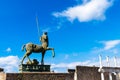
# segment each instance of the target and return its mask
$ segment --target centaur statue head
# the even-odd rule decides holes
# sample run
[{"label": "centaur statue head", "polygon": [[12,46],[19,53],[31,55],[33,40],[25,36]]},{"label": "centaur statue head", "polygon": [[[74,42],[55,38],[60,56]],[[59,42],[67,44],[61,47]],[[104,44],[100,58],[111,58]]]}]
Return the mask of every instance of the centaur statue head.
[{"label": "centaur statue head", "polygon": [[26,52],[23,57],[21,63],[22,65],[25,58],[28,58],[29,61],[32,65],[32,62],[29,57],[32,53],[32,52],[36,53],[40,53],[41,51],[42,55],[41,62],[42,66],[44,63],[44,56],[46,51],[48,50],[52,50],[52,56],[55,57],[55,55],[54,48],[48,47],[49,44],[48,39],[47,32],[44,32],[42,36],[41,35],[40,40],[42,44],[43,45],[32,44],[34,43],[28,43],[24,45],[23,44],[22,50],[24,50],[25,48]]}]

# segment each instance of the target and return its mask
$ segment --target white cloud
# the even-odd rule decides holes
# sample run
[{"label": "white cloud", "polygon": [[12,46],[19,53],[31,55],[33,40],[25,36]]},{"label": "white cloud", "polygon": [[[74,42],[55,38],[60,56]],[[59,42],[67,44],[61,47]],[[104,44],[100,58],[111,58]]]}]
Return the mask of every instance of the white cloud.
[{"label": "white cloud", "polygon": [[[91,60],[86,60],[88,61],[78,62],[65,63],[53,64],[51,66],[52,70],[54,70],[56,72],[67,72],[67,69],[75,69],[77,65],[78,66],[94,66],[99,67],[100,65],[100,64],[99,60],[93,60],[95,61]],[[110,58],[109,57],[109,61],[110,67],[120,67],[120,61],[119,63],[120,58],[117,57],[116,60],[117,60],[116,63],[118,65],[115,65],[115,57],[114,56]],[[105,58],[103,59],[102,60],[102,66],[106,66],[107,68],[108,65],[107,60]],[[105,57],[107,56],[103,56]]]},{"label": "white cloud", "polygon": [[114,49],[111,51],[115,54],[119,53],[119,50],[118,49]]},{"label": "white cloud", "polygon": [[53,64],[52,64],[51,68],[75,68],[77,64],[78,65],[86,65],[91,61],[86,61],[84,62],[78,62],[66,63]]},{"label": "white cloud", "polygon": [[[71,62],[71,63],[59,63],[59,64],[53,64],[51,65],[52,70],[54,70],[55,72],[67,72],[67,69],[75,69],[76,68],[76,66],[91,66],[90,63],[92,62],[88,60],[88,61],[85,61],[85,62]],[[95,64],[94,65],[95,65]],[[97,64],[98,65],[98,64]],[[93,66],[93,65],[92,66]]]},{"label": "white cloud", "polygon": [[19,62],[19,58],[16,56],[8,56],[6,57],[0,57],[0,67],[4,68],[5,72],[16,72],[16,71],[18,68]]},{"label": "white cloud", "polygon": [[68,59],[69,57],[69,55],[67,53],[65,56],[65,59]]},{"label": "white cloud", "polygon": [[7,48],[6,51],[7,52],[11,52],[11,48]]},{"label": "white cloud", "polygon": [[93,47],[91,51],[88,52],[94,54],[98,54],[102,53],[106,55],[109,53],[110,54],[119,54],[120,52],[119,47],[120,49],[120,40],[110,40],[108,41],[101,41],[97,42],[103,45],[99,47]]},{"label": "white cloud", "polygon": [[105,46],[104,45],[104,50],[108,50],[115,47],[119,44],[120,44],[120,40],[111,40],[109,41],[102,41],[102,42]]},{"label": "white cloud", "polygon": [[111,0],[93,0],[87,1],[89,0],[83,0],[83,4],[82,5],[78,5],[73,7],[69,7],[68,9],[61,12],[57,12],[52,14],[56,17],[66,17],[69,21],[73,21],[73,20],[77,19],[81,22],[87,22],[93,20],[105,20],[106,16],[105,18],[105,13],[108,8],[112,5],[113,1]]}]

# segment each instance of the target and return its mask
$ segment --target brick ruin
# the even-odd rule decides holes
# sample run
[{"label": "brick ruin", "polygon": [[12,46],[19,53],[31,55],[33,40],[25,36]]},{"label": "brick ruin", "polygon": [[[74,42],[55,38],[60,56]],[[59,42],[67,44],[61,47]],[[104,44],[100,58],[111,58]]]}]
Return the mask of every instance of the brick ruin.
[{"label": "brick ruin", "polygon": [[[6,73],[2,70],[1,72],[0,70],[0,80],[101,80],[101,72],[99,72],[99,67],[91,66],[76,66],[76,67],[75,71],[74,69],[68,69],[68,73],[63,73],[47,72],[32,72],[16,73]],[[120,80],[120,68],[118,67],[103,67],[104,71],[103,69],[104,73],[103,71],[104,75],[104,80]],[[109,74],[110,72],[111,74],[111,79],[108,77],[110,77]]]}]

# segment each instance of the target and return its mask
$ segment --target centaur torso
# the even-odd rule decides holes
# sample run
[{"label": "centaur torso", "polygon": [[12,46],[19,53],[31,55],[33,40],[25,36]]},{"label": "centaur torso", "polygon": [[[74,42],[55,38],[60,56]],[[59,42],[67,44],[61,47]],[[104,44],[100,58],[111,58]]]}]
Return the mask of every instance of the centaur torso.
[{"label": "centaur torso", "polygon": [[41,43],[42,41],[42,46],[44,49],[48,49],[47,48],[49,45],[47,33],[43,33],[43,34],[40,38]]}]

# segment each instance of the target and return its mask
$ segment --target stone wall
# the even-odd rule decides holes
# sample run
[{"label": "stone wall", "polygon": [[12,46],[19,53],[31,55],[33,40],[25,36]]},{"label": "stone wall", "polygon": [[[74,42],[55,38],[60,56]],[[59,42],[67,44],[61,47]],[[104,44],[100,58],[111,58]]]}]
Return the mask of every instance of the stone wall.
[{"label": "stone wall", "polygon": [[101,80],[100,75],[100,73],[98,71],[99,68],[97,67],[93,67],[81,66],[77,66],[76,69],[76,74],[77,80]]},{"label": "stone wall", "polygon": [[4,72],[0,72],[0,80],[6,80],[6,74]]},{"label": "stone wall", "polygon": [[[75,79],[73,80],[101,80],[101,74],[102,73],[98,72],[99,67],[96,67],[92,66],[94,67],[86,66],[77,66],[76,68],[75,75]],[[114,74],[115,73],[111,73],[112,77],[112,80],[120,80],[119,75],[120,77],[120,73]],[[119,72],[120,68],[119,67],[115,68],[117,67],[102,67],[105,69],[109,69],[113,70],[117,69]],[[104,80],[109,80],[109,73],[108,72],[104,72]]]},{"label": "stone wall", "polygon": [[[68,73],[61,73],[45,72],[32,72],[16,73],[8,73],[0,72],[0,80],[101,80],[101,74],[102,73],[98,72],[99,67],[82,66],[77,66],[76,69],[77,70],[71,69],[70,70],[69,68]],[[118,66],[117,68],[111,67],[104,67],[102,68],[106,69],[104,68],[112,70],[116,70],[119,72],[117,73],[112,73],[112,80],[120,80],[120,69]],[[106,72],[104,74],[104,80],[109,80],[109,74],[110,73]]]},{"label": "stone wall", "polygon": [[6,76],[6,80],[74,80],[74,74],[72,73],[36,73],[30,72],[32,73],[7,73]]},{"label": "stone wall", "polygon": [[4,69],[2,68],[0,68],[0,80],[5,80],[6,78],[6,74],[4,73]]}]

